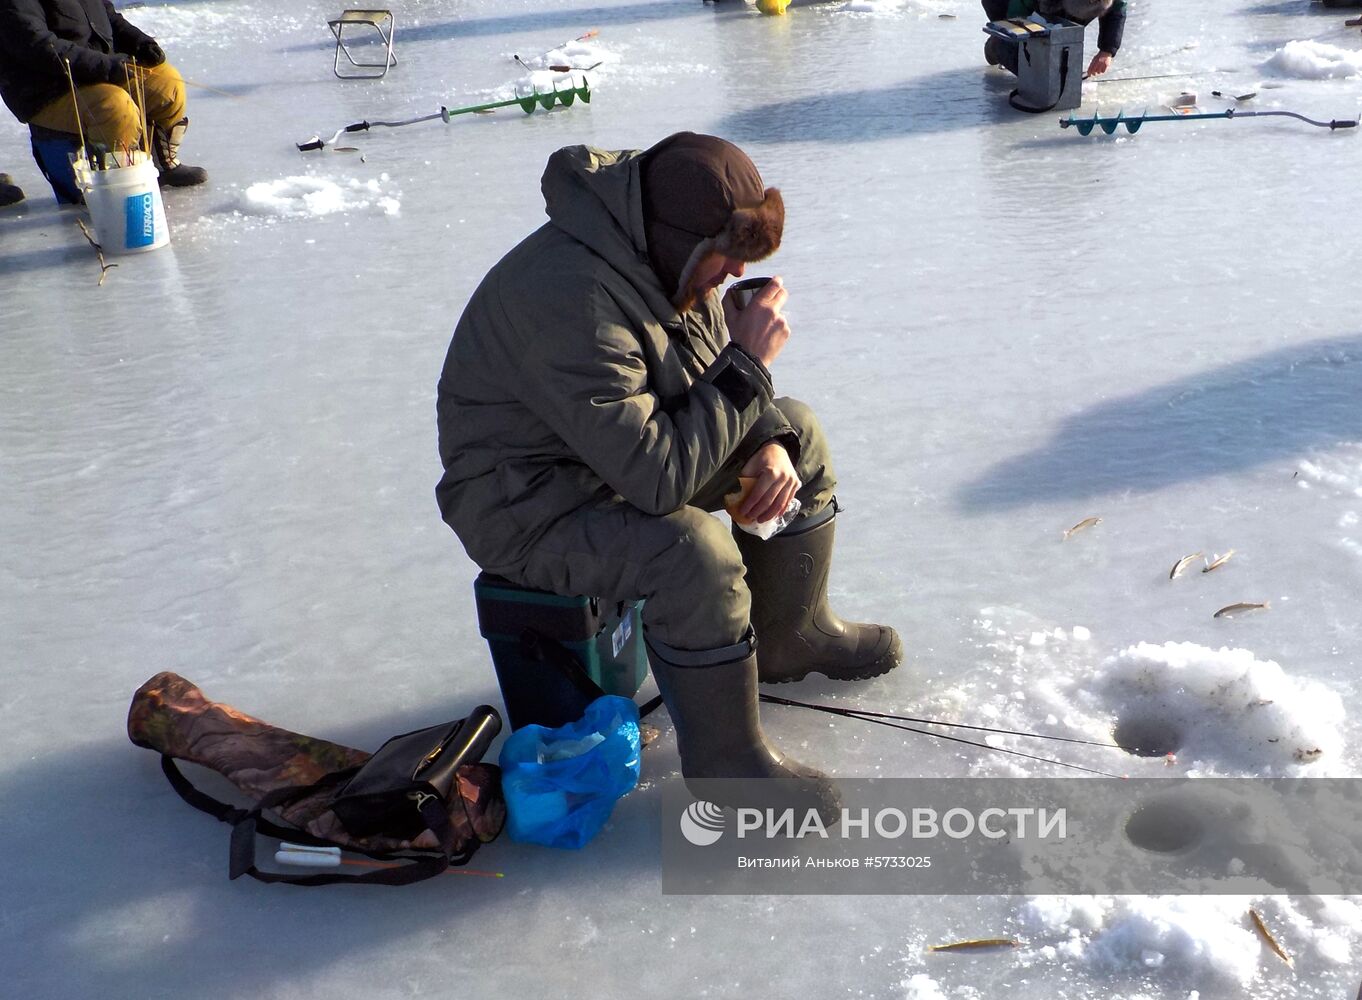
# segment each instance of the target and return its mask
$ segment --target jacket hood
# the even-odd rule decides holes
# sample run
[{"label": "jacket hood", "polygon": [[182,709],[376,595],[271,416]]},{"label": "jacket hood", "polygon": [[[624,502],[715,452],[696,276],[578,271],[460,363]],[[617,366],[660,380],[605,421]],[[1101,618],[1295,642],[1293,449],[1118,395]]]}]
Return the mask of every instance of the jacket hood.
[{"label": "jacket hood", "polygon": [[650,262],[646,248],[640,169],[641,150],[607,151],[583,145],[563,147],[550,156],[540,184],[551,223],[591,249],[632,284],[658,319],[672,322],[678,315]]}]

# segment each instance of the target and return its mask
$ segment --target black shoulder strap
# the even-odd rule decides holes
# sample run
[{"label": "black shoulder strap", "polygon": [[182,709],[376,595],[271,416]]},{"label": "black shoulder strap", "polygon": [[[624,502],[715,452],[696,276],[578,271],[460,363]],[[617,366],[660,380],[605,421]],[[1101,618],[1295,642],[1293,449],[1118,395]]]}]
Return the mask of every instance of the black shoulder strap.
[{"label": "black shoulder strap", "polygon": [[[172,787],[185,802],[219,820],[234,826],[242,821],[256,810],[234,807],[210,796],[195,787],[177,766],[175,759],[167,755],[161,755],[162,770]],[[262,818],[257,824],[260,833],[270,836],[315,846],[329,846],[328,842],[297,828],[282,827]],[[314,786],[293,786],[284,790],[298,793],[290,798],[296,798],[324,783],[329,784],[341,781],[353,774],[358,768],[351,768],[325,777]]]},{"label": "black shoulder strap", "polygon": [[[279,883],[303,886],[350,884],[407,885],[439,875],[454,863],[463,864],[471,857],[471,849],[453,857],[448,853],[452,832],[447,816],[435,800],[422,804],[422,815],[432,827],[441,826],[437,833],[446,849],[440,852],[406,852],[396,855],[378,855],[362,851],[354,852],[389,862],[393,866],[379,868],[360,875],[344,875],[336,873],[319,873],[305,876],[261,871],[256,865],[256,835],[261,829],[274,826],[261,818],[262,811],[283,805],[303,792],[311,791],[311,785],[300,788],[282,788],[268,794],[241,820],[232,826],[229,878],[235,879],[245,874],[264,883]],[[298,840],[290,832],[288,840]]]},{"label": "black shoulder strap", "polygon": [[1033,114],[1049,112],[1054,109],[1062,98],[1067,86],[1069,71],[1069,60],[1070,50],[1066,47],[1061,54],[1060,91],[1060,97],[1048,107],[1033,107],[1023,104],[1018,100],[1019,88],[1012,91],[1008,98],[1009,103],[1014,109]]},{"label": "black shoulder strap", "polygon": [[279,825],[264,817],[264,811],[278,808],[322,787],[340,783],[357,771],[358,767],[330,773],[312,785],[283,787],[268,793],[252,809],[241,809],[219,801],[196,788],[178,767],[173,757],[162,755],[162,769],[174,790],[189,804],[232,826],[229,860],[229,879],[247,875],[261,882],[310,886],[334,884],[367,884],[406,885],[440,874],[454,864],[465,864],[473,851],[452,852],[453,831],[446,813],[432,797],[421,805],[422,816],[440,839],[443,850],[438,852],[406,852],[396,855],[377,854],[350,848],[345,849],[382,862],[392,862],[392,867],[384,867],[359,875],[320,873],[305,876],[263,871],[256,866],[256,835],[260,834],[309,846],[336,846],[297,827]]}]

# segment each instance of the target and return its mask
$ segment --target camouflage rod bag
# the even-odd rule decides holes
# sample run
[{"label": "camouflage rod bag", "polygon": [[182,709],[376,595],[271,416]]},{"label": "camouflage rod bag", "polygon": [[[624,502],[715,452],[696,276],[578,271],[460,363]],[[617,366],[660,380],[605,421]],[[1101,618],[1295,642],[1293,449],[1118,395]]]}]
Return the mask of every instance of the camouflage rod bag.
[{"label": "camouflage rod bag", "polygon": [[[479,706],[468,718],[392,738],[375,754],[277,728],[222,704],[209,701],[195,685],[172,672],[163,672],[150,679],[136,691],[129,710],[128,731],[132,743],[161,753],[162,769],[175,791],[187,802],[232,826],[230,879],[246,874],[261,881],[306,885],[346,883],[399,885],[420,881],[467,862],[480,845],[499,835],[506,817],[498,767],[480,760],[500,728],[500,716],[489,706]],[[375,859],[363,875],[322,874],[296,875],[260,870],[256,865],[256,833],[311,847],[337,847]],[[176,759],[202,765],[222,775],[254,804],[247,809],[228,805],[197,789],[176,765]],[[282,825],[265,817],[266,812],[278,817]]]}]

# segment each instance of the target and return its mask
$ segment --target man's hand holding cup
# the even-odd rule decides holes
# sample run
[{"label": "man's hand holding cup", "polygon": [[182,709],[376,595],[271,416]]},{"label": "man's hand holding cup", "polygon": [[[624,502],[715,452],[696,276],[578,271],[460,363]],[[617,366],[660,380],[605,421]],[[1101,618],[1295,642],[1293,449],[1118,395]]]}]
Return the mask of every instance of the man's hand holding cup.
[{"label": "man's hand holding cup", "polygon": [[791,334],[782,312],[788,293],[779,277],[756,277],[743,279],[732,284],[725,293],[722,302],[730,339],[770,368]]}]

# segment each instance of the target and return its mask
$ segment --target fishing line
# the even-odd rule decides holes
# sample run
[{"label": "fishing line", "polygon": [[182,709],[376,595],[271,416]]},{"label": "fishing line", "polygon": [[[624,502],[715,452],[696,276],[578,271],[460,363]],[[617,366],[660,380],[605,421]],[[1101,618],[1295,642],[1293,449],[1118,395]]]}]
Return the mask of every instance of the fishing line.
[{"label": "fishing line", "polygon": [[771,703],[795,707],[801,707],[839,714],[888,719],[904,722],[933,725],[999,734],[1043,739],[1055,741],[1126,750],[1119,744],[1053,735],[951,722],[850,708],[810,703],[763,694],[762,699]]},{"label": "fishing line", "polygon": [[1101,84],[1169,79],[1193,79],[1211,75],[1204,72],[1190,72],[1186,73],[1174,73],[1150,75],[1146,76],[1128,77],[1100,78],[1090,82]]},{"label": "fishing line", "polygon": [[[1126,776],[1007,748],[997,747],[988,744],[959,737],[922,730],[885,719],[857,715],[851,711],[826,707],[817,710],[844,717],[972,746],[1094,774],[1100,776],[1125,780]],[[760,698],[764,700],[776,697],[762,694]],[[797,707],[804,707],[797,703],[790,703]]]}]

